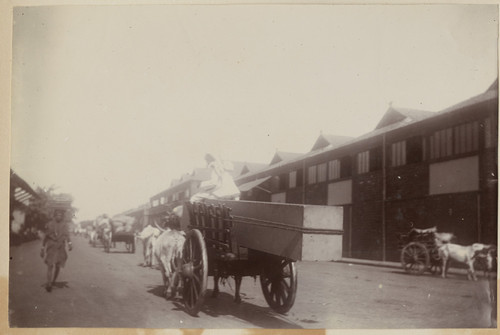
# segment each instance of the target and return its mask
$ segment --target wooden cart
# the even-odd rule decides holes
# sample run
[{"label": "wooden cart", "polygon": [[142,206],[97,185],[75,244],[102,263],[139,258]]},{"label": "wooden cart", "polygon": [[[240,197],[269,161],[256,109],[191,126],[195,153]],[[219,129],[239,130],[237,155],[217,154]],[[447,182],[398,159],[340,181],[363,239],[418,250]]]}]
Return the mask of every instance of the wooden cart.
[{"label": "wooden cart", "polygon": [[[116,242],[123,242],[127,251],[131,253],[135,253],[135,235],[131,232],[123,232],[121,233],[117,233],[113,234],[111,238],[111,242],[113,246],[113,248],[116,248]],[[107,248],[105,252],[109,252],[109,248]]]},{"label": "wooden cart", "polygon": [[[135,223],[135,218],[123,215],[113,216],[111,223],[112,229],[110,242],[104,244],[106,252],[109,252],[111,247],[116,248],[116,242],[123,242],[126,250],[131,253],[135,253],[135,235],[133,231],[133,226]],[[117,229],[120,227],[121,229]]]},{"label": "wooden cart", "polygon": [[441,265],[441,259],[439,255],[439,249],[436,243],[436,234],[437,232],[435,228],[423,229],[412,228],[409,233],[400,235],[401,261],[402,266],[405,271],[411,274],[420,275],[427,271],[434,273],[440,269]]},{"label": "wooden cart", "polygon": [[182,276],[184,305],[188,313],[196,315],[202,306],[207,288],[207,276],[225,277],[230,276],[259,276],[263,294],[268,305],[279,313],[286,313],[293,307],[297,290],[297,270],[295,262],[302,259],[306,252],[302,249],[306,243],[303,236],[326,236],[340,243],[337,249],[330,243],[331,249],[341,251],[334,258],[341,258],[342,230],[338,229],[308,227],[305,223],[317,219],[319,226],[326,226],[333,220],[342,223],[342,208],[327,206],[310,206],[238,201],[207,201],[203,203],[186,203],[180,227],[187,232],[184,246],[182,263],[180,270]]}]

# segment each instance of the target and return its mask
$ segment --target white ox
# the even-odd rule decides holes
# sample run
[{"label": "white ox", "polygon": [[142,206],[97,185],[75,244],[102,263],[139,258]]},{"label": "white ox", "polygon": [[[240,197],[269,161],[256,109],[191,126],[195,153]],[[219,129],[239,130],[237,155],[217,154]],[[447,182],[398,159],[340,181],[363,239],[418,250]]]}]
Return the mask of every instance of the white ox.
[{"label": "white ox", "polygon": [[144,259],[143,266],[152,266],[156,264],[156,260],[153,256],[153,250],[156,239],[160,236],[161,232],[158,228],[148,225],[140,232],[135,237],[142,242],[143,246],[143,255]]},{"label": "white ox", "polygon": [[[439,246],[439,255],[442,260],[442,277],[445,278],[448,270],[449,264],[451,260],[461,263],[466,264],[468,268],[468,279],[477,280],[477,278],[474,269],[474,262],[476,258],[480,254],[484,251],[493,248],[492,246],[479,243],[475,243],[469,246],[464,246],[456,244],[451,243],[447,243]],[[487,266],[490,270],[492,266],[492,262],[490,258],[487,258]],[[487,252],[485,257],[491,257],[491,253]]]},{"label": "white ox", "polygon": [[159,264],[162,275],[164,287],[164,293],[166,299],[170,288],[170,297],[174,298],[176,294],[180,278],[180,263],[182,259],[183,248],[185,240],[185,233],[175,230],[168,229],[163,231],[156,241],[154,247],[154,255]]}]

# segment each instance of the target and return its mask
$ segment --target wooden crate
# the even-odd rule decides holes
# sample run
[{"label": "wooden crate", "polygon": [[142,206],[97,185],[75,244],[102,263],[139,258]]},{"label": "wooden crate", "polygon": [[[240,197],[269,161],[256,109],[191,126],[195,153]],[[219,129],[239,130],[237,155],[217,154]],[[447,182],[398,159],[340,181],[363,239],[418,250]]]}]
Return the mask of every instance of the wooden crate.
[{"label": "wooden crate", "polygon": [[[230,209],[233,220],[232,235],[235,242],[240,246],[295,260],[337,260],[341,258],[342,252],[342,242],[343,208],[334,206],[324,206],[242,201],[224,201],[206,200],[207,204],[218,205],[222,204]],[[181,228],[186,229],[189,223],[188,215],[183,215],[181,222]],[[185,214],[189,212],[184,210]]]}]

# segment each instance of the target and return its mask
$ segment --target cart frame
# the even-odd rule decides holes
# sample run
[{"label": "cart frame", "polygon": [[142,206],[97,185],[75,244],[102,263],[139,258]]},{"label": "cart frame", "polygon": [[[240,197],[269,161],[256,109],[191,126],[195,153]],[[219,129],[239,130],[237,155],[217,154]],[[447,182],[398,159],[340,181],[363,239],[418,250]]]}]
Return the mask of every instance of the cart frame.
[{"label": "cart frame", "polygon": [[403,269],[408,273],[416,275],[422,275],[426,270],[434,274],[441,268],[442,262],[439,253],[439,247],[436,243],[436,235],[437,231],[435,227],[431,228],[423,229],[412,228],[407,234],[400,234],[400,245],[401,253],[400,258]]},{"label": "cart frame", "polygon": [[283,314],[291,309],[295,301],[297,286],[297,271],[294,259],[244,247],[238,244],[233,231],[234,223],[234,218],[231,214],[231,209],[222,204],[186,203],[185,208],[189,216],[189,224],[183,251],[183,258],[179,270],[182,276],[184,305],[188,313],[192,315],[197,315],[204,301],[207,287],[207,276],[213,276],[225,278],[229,276],[259,276],[262,290],[265,298],[269,306],[276,311]]}]

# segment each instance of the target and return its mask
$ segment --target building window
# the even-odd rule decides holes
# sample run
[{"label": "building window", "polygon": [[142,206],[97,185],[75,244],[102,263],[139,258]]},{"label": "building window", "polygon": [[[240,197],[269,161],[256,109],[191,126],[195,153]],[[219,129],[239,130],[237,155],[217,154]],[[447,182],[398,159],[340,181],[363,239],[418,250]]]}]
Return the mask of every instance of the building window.
[{"label": "building window", "polygon": [[288,174],[284,173],[279,176],[279,189],[281,190],[285,190],[287,186],[288,182],[287,179],[287,175]]},{"label": "building window", "polygon": [[406,147],[407,155],[406,159],[408,164],[415,163],[423,161],[424,157],[424,139],[420,136],[415,136],[417,137],[413,137],[406,140]]},{"label": "building window", "polygon": [[376,147],[378,148],[374,148],[369,151],[369,171],[373,171],[380,170],[382,167],[382,147]]},{"label": "building window", "polygon": [[453,136],[452,128],[448,128],[435,132],[430,138],[430,158],[433,159],[447,157],[452,155],[452,134]]},{"label": "building window", "polygon": [[163,195],[160,199],[160,204],[162,204],[162,206],[165,202],[165,198]]},{"label": "building window", "polygon": [[316,178],[316,172],[317,166],[315,165],[308,168],[308,184],[312,184],[316,183],[317,179]]},{"label": "building window", "polygon": [[417,137],[413,137],[406,140],[394,143],[391,146],[391,166],[394,167],[400,166],[413,163],[421,162],[423,159],[423,152],[424,144],[422,137],[418,136]]},{"label": "building window", "polygon": [[454,144],[455,154],[461,154],[470,152],[477,151],[479,146],[478,142],[479,138],[478,134],[479,132],[479,125],[477,121],[455,126],[454,129]]},{"label": "building window", "polygon": [[159,202],[159,200],[158,199],[154,199],[152,202],[152,207],[154,207],[158,206]]},{"label": "building window", "polygon": [[393,143],[391,146],[391,166],[395,167],[405,165],[406,163],[406,141],[399,141],[401,142]]},{"label": "building window", "polygon": [[304,170],[303,169],[299,169],[298,171],[297,169],[297,177],[296,186],[299,187],[303,185],[304,174]]},{"label": "building window", "polygon": [[[452,128],[449,128],[437,131],[430,136],[430,159],[436,159],[448,157],[454,154],[459,155],[479,150],[479,123],[475,121],[456,126]],[[486,129],[485,128],[485,134],[487,139]]]},{"label": "building window", "polygon": [[493,146],[493,142],[492,140],[493,138],[492,133],[493,135],[492,129],[492,125],[491,118],[488,118],[484,120],[484,124],[485,142],[485,147],[488,148],[489,148]]},{"label": "building window", "polygon": [[329,162],[328,163],[328,178],[329,180],[336,179],[340,178],[341,164],[340,160],[333,160]]},{"label": "building window", "polygon": [[188,188],[185,192],[185,198],[189,198],[190,194],[190,192]]},{"label": "building window", "polygon": [[325,182],[327,179],[327,164],[326,162],[318,165],[317,177],[317,181],[320,182]]},{"label": "building window", "polygon": [[295,188],[297,185],[297,171],[293,171],[289,173],[289,188]]},{"label": "building window", "polygon": [[359,174],[368,172],[369,170],[369,151],[365,151],[357,154],[357,171]]},{"label": "building window", "polygon": [[346,156],[340,159],[340,178],[344,178],[351,177],[352,172],[352,168],[351,163],[352,159],[351,156]]}]

